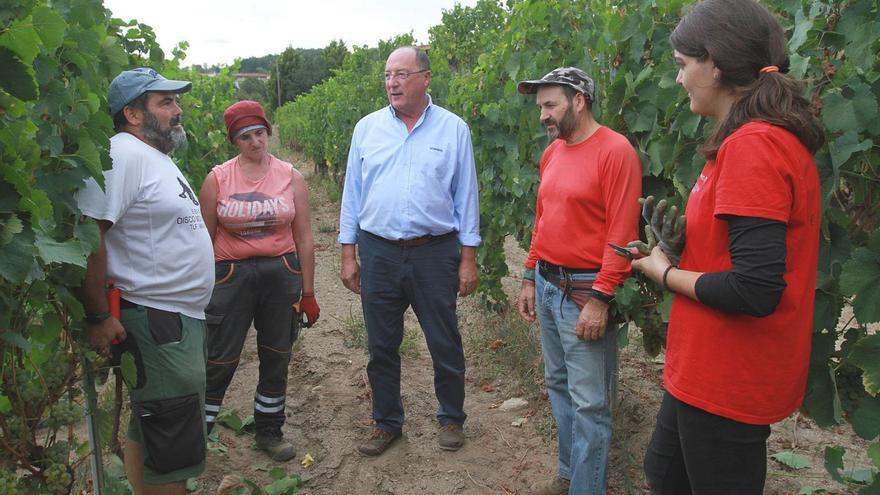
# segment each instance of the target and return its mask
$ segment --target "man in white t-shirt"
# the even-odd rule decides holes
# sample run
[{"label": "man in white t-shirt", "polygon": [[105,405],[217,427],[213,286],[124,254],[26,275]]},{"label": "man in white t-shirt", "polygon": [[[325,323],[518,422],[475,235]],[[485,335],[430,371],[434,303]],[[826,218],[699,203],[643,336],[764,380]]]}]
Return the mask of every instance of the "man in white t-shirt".
[{"label": "man in white t-shirt", "polygon": [[[77,196],[81,213],[98,221],[101,233],[100,248],[90,256],[82,292],[89,342],[103,353],[111,349],[116,359],[135,362],[136,377],[126,377],[133,407],[125,450],[125,470],[136,494],[186,494],[186,480],[203,472],[205,463],[204,399],[205,385],[205,308],[210,299],[214,281],[212,244],[204,224],[196,195],[168,154],[187,139],[180,120],[179,94],[191,90],[190,82],[168,80],[150,68],[124,71],[111,82],[108,99],[117,134],[110,139],[111,169],[104,172],[104,190],[91,178]],[[110,279],[121,291],[121,313],[119,319],[111,315],[105,287]]]}]

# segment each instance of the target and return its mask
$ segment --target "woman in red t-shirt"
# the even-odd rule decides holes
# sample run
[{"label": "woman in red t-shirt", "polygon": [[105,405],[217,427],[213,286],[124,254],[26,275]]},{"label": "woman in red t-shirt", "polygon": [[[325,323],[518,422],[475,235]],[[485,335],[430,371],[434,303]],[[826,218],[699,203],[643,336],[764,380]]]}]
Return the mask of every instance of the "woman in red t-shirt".
[{"label": "woman in red t-shirt", "polygon": [[810,110],[801,83],[785,75],[789,65],[784,32],[772,14],[753,0],[708,0],[695,6],[681,21],[670,38],[679,70],[676,81],[688,92],[691,111],[717,121],[714,131],[702,148],[707,162],[689,196],[686,211],[686,242],[677,268],[657,246],[648,257],[633,261],[633,267],[675,294],[670,316],[664,382],[666,391],[645,460],[646,477],[653,493],[762,494],[766,474],[766,441],[772,424],[790,415],[803,401],[808,371],[820,223],[820,185],[813,155],[825,143],[822,129]]}]

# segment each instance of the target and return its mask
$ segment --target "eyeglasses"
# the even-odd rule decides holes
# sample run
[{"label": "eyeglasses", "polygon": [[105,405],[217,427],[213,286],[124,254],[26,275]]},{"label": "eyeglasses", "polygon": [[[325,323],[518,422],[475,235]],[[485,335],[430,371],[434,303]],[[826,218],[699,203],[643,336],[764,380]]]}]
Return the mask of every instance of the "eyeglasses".
[{"label": "eyeglasses", "polygon": [[389,81],[393,79],[405,80],[412,75],[431,71],[428,69],[422,69],[424,70],[415,71],[411,72],[403,70],[392,73],[393,72],[386,72],[383,74],[383,78],[385,81]]}]

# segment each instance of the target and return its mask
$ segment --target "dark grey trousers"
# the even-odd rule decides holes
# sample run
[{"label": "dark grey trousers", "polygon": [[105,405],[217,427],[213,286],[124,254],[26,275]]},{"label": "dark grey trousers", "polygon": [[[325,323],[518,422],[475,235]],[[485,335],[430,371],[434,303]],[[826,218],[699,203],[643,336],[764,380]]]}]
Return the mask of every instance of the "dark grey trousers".
[{"label": "dark grey trousers", "polygon": [[209,431],[213,427],[227,388],[237,367],[245,339],[252,322],[256,330],[259,361],[259,379],[254,399],[254,418],[257,431],[279,431],[285,420],[285,403],[288,369],[292,346],[299,332],[299,319],[292,305],[301,299],[302,279],[299,262],[295,252],[277,257],[255,257],[244,260],[224,261],[216,263],[216,279],[212,298],[206,310],[208,359],[207,363],[206,418]]}]

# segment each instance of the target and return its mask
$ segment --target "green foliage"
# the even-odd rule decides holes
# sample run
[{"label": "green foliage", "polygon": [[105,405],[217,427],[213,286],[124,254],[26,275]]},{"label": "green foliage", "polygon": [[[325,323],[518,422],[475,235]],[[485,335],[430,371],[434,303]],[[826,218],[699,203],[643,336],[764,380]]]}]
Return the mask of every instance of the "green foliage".
[{"label": "green foliage", "polygon": [[103,367],[87,349],[82,326],[83,309],[75,295],[84,274],[87,258],[99,244],[99,230],[94,221],[81,218],[74,196],[86,178],[93,177],[103,184],[102,171],[109,168],[109,138],[115,133],[105,100],[109,81],[122,70],[148,64],[168,77],[193,80],[194,90],[183,101],[190,144],[175,157],[192,181],[199,184],[207,168],[230,154],[222,124],[222,110],[234,100],[234,87],[228,74],[210,78],[178,69],[186,44],[174,49],[174,59],[166,60],[150,26],[110,18],[99,0],[17,1],[0,9],[0,50],[0,228],[0,439],[0,492],[9,493],[68,493],[74,483],[75,467],[85,463],[93,446],[67,443],[85,415],[80,362],[91,368]]},{"label": "green foliage", "polygon": [[295,100],[298,96],[307,92],[314,86],[330,77],[333,70],[341,66],[348,55],[348,51],[344,43],[340,40],[334,40],[324,49],[306,49],[289,47],[282,52],[270,73],[268,88],[271,88],[273,108],[280,106],[287,102]]},{"label": "green foliage", "polygon": [[233,430],[235,433],[240,434],[248,432],[253,430],[254,423],[254,419],[253,415],[249,415],[244,418],[243,419],[237,410],[222,408],[216,418],[216,422],[221,424]]},{"label": "green foliage", "polygon": [[261,487],[252,481],[247,479],[242,480],[244,485],[233,491],[233,495],[296,495],[303,483],[302,479],[297,475],[288,475],[284,469],[280,468],[273,468],[269,473],[273,481],[268,485]]},{"label": "green foliage", "polygon": [[769,457],[790,468],[795,470],[809,468],[811,465],[808,459],[802,455],[789,451],[786,451],[773,454]]},{"label": "green foliage", "polygon": [[4,67],[0,79],[0,252],[0,409],[0,435],[4,440],[0,449],[0,483],[3,493],[68,493],[73,480],[73,466],[84,461],[75,446],[63,441],[83,417],[82,397],[78,387],[82,307],[70,291],[80,285],[87,257],[97,245],[98,230],[93,221],[79,221],[73,194],[86,177],[98,175],[109,165],[108,148],[113,123],[106,110],[106,84],[129,60],[116,28],[99,2],[57,2],[29,1],[2,8],[4,20],[0,29],[0,63]]}]

